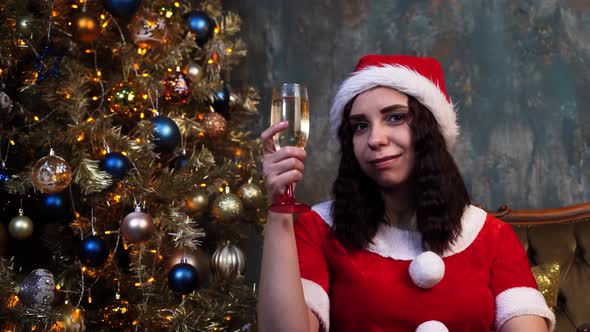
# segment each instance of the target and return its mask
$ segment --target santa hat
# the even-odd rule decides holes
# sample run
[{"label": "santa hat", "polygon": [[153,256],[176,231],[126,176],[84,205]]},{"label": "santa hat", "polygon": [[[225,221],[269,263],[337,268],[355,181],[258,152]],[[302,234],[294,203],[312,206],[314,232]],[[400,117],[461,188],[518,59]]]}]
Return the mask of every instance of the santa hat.
[{"label": "santa hat", "polygon": [[446,91],[442,67],[436,59],[430,58],[401,55],[366,55],[360,59],[354,71],[341,85],[334,99],[330,112],[330,123],[332,134],[337,138],[337,132],[342,120],[343,111],[348,102],[361,93],[378,86],[389,87],[415,98],[432,112],[440,127],[448,148],[453,146],[459,133],[455,110]]}]

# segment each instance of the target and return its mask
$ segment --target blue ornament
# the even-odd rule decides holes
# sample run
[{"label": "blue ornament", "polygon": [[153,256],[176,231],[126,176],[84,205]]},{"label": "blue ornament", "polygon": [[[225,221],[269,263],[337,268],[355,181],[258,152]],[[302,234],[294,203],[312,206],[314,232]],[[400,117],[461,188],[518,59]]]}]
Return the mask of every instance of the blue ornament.
[{"label": "blue ornament", "polygon": [[51,194],[45,195],[43,202],[43,210],[49,217],[60,218],[65,216],[68,210],[67,199],[65,195],[61,193]]},{"label": "blue ornament", "polygon": [[196,34],[196,41],[199,46],[202,46],[210,40],[213,36],[216,23],[212,18],[202,11],[193,10],[183,15],[186,20],[190,31]]},{"label": "blue ornament", "polygon": [[129,169],[130,163],[126,156],[119,152],[108,152],[99,163],[99,168],[104,171],[105,171],[115,178],[120,178],[124,177],[127,173]]},{"label": "blue ornament", "polygon": [[141,4],[141,0],[103,0],[103,5],[106,10],[111,14],[116,17],[125,18],[130,18],[136,13],[139,8]]},{"label": "blue ornament", "polygon": [[228,87],[224,84],[223,89],[214,92],[213,96],[213,100],[211,105],[216,112],[224,116],[224,118],[229,119],[229,113],[230,93]]},{"label": "blue ornament", "polygon": [[[54,49],[50,41],[48,41],[45,45],[40,53],[36,57],[34,63],[38,76],[37,77],[36,83],[41,83],[47,78],[51,77],[58,78],[60,77],[60,65],[64,55],[63,52]],[[48,60],[53,59],[53,63],[50,67]],[[47,63],[49,67],[45,67]]]},{"label": "blue ornament", "polygon": [[154,143],[159,150],[163,152],[170,152],[174,150],[178,144],[180,140],[180,131],[178,127],[175,122],[171,119],[167,117],[163,116],[156,116],[151,121],[155,124],[154,131]]},{"label": "blue ornament", "polygon": [[84,265],[93,267],[97,267],[103,265],[107,260],[109,256],[109,251],[106,242],[101,238],[97,236],[93,235],[87,237],[81,241],[80,250],[80,258]]},{"label": "blue ornament", "polygon": [[185,262],[181,262],[181,263],[174,265],[171,269],[168,274],[168,285],[171,290],[177,293],[187,294],[193,291],[198,288],[199,282],[198,277],[198,273],[197,269],[193,266]]},{"label": "blue ornament", "polygon": [[174,158],[170,164],[170,169],[172,170],[178,171],[188,166],[189,162],[189,158],[186,154],[182,154]]},{"label": "blue ornament", "polygon": [[9,181],[12,177],[12,172],[2,165],[1,167],[0,165],[0,188],[3,188],[5,183]]}]

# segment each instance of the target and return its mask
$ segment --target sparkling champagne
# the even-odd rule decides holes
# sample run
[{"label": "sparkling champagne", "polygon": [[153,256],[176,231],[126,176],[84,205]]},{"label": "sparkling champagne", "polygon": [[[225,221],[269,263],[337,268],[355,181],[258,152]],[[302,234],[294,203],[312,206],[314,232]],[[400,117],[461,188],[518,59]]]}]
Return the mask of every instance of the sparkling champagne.
[{"label": "sparkling champagne", "polygon": [[289,121],[289,127],[273,137],[274,143],[277,150],[281,147],[288,146],[294,146],[304,148],[308,139],[309,129],[309,108],[307,98],[302,96],[283,96],[273,100],[271,108],[271,123],[278,123],[284,121]]}]

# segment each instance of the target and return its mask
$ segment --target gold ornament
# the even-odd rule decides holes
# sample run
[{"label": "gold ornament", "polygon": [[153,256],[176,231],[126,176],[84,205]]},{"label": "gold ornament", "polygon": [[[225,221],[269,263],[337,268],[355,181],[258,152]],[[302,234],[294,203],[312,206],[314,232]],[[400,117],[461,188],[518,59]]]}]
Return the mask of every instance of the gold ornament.
[{"label": "gold ornament", "polygon": [[[102,311],[102,323],[114,329],[127,331],[129,329],[133,328],[133,322],[137,314],[132,306],[130,306],[128,301],[124,299],[117,299],[115,303],[105,307]],[[117,295],[118,298],[121,295]]]},{"label": "gold ornament", "polygon": [[542,293],[549,307],[554,309],[557,304],[557,298],[559,287],[560,267],[558,263],[554,263],[550,264],[545,264],[533,267],[531,269],[534,276],[540,292]]},{"label": "gold ornament", "polygon": [[189,77],[181,72],[176,72],[165,77],[162,83],[164,89],[163,94],[166,101],[173,103],[186,103],[189,99],[191,95],[191,81]]},{"label": "gold ornament", "polygon": [[201,213],[207,209],[209,204],[209,200],[207,192],[203,189],[199,188],[194,191],[185,201],[185,205],[187,209],[190,213],[196,214]]},{"label": "gold ornament", "polygon": [[61,318],[53,324],[49,330],[46,331],[53,332],[82,332],[86,331],[85,321],[83,312],[81,308],[76,308],[70,304],[64,304],[54,309],[61,314]]},{"label": "gold ornament", "polygon": [[20,240],[26,239],[26,238],[30,237],[33,233],[34,228],[32,220],[26,216],[24,216],[23,210],[19,208],[19,215],[13,218],[10,222],[8,227],[10,235],[14,238]]},{"label": "gold ornament", "polygon": [[212,260],[211,262],[215,277],[227,281],[242,276],[245,271],[246,261],[244,253],[236,246],[226,242],[225,244],[217,249],[212,256]]},{"label": "gold ornament", "polygon": [[225,118],[221,114],[214,112],[209,112],[205,114],[205,115],[202,121],[203,126],[207,135],[212,138],[216,138],[222,136],[226,132],[227,126],[227,122]]},{"label": "gold ornament", "polygon": [[263,206],[265,201],[265,197],[264,194],[259,186],[251,182],[251,179],[249,182],[242,185],[237,191],[237,195],[243,203],[245,208],[249,208],[250,209],[255,208],[259,208]]},{"label": "gold ornament", "polygon": [[210,279],[211,264],[209,255],[203,249],[199,248],[195,249],[187,248],[175,248],[168,254],[165,263],[165,269],[167,273],[173,266],[182,262],[182,258],[185,258],[187,263],[191,265],[197,269],[199,277],[199,282],[204,283]]},{"label": "gold ornament", "polygon": [[32,172],[32,183],[37,189],[44,193],[54,193],[61,192],[69,186],[72,180],[72,174],[70,165],[61,157],[55,155],[53,150],[51,148],[49,156],[44,157],[37,161],[33,167]]},{"label": "gold ornament", "polygon": [[183,72],[188,75],[191,79],[193,83],[195,83],[200,82],[203,77],[204,73],[202,67],[197,64],[196,62],[192,61],[190,61]]},{"label": "gold ornament", "polygon": [[226,224],[230,223],[234,221],[242,215],[243,211],[243,205],[240,199],[229,191],[229,187],[226,187],[226,192],[218,196],[213,203],[212,209],[212,213],[216,220],[222,223]]},{"label": "gold ornament", "polygon": [[167,26],[164,18],[156,14],[158,13],[146,11],[142,16],[136,16],[130,24],[129,28],[133,42],[141,49],[151,49],[152,47],[156,47],[160,44],[164,43],[167,35]]},{"label": "gold ornament", "polygon": [[73,38],[79,42],[88,43],[95,41],[99,37],[101,33],[101,26],[100,22],[96,17],[85,12],[83,12],[77,15],[76,15],[72,23]]},{"label": "gold ornament", "polygon": [[121,223],[120,228],[120,232],[123,237],[127,242],[132,243],[140,243],[145,242],[151,239],[155,232],[155,228],[152,217],[145,213],[141,212],[140,207],[136,207],[135,212],[130,213],[125,217]]},{"label": "gold ornament", "polygon": [[137,118],[142,119],[147,116],[151,116],[151,112],[145,112],[143,104],[134,83],[130,81],[123,81],[113,87],[107,99],[108,106],[111,112],[127,116],[131,118]]}]

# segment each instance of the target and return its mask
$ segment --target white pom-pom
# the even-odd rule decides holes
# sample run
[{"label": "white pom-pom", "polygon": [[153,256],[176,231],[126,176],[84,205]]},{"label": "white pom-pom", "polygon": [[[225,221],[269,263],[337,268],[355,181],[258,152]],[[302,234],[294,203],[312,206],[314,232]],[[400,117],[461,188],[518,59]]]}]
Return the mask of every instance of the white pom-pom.
[{"label": "white pom-pom", "polygon": [[417,332],[449,332],[448,328],[442,323],[438,321],[433,320],[422,323],[423,324],[419,325],[418,328],[414,331]]},{"label": "white pom-pom", "polygon": [[445,271],[445,264],[441,257],[431,251],[426,251],[415,258],[411,263],[409,267],[409,273],[414,284],[421,288],[428,289],[433,287],[439,283],[443,279]]}]

